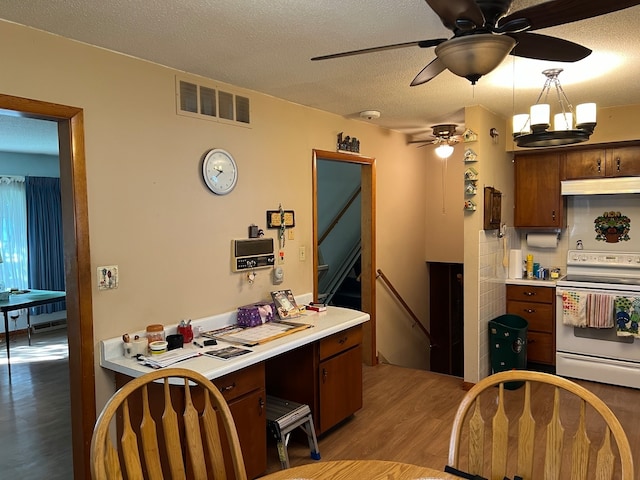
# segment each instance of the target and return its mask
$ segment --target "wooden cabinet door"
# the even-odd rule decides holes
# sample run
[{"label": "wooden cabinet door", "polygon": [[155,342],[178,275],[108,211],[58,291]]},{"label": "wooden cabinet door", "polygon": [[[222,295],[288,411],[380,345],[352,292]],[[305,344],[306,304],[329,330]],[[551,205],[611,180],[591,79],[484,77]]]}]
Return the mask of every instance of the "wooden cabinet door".
[{"label": "wooden cabinet door", "polygon": [[[233,416],[242,450],[243,458],[248,478],[255,478],[261,475],[266,471],[267,465],[266,406],[266,396],[264,388],[253,392],[229,403],[229,407]],[[232,473],[231,460],[224,455],[228,473]]]},{"label": "wooden cabinet door", "polygon": [[605,176],[605,150],[599,149],[591,149],[587,150],[577,150],[567,151],[562,162],[561,175],[561,179],[566,180],[592,178],[600,178]]},{"label": "wooden cabinet door", "polygon": [[324,432],[350,416],[362,407],[363,388],[362,383],[362,346],[358,345],[319,364],[320,402],[319,432]]},{"label": "wooden cabinet door", "polygon": [[637,146],[633,147],[622,147],[610,149],[607,150],[606,161],[606,173],[607,177],[629,176],[640,176],[640,147]]},{"label": "wooden cabinet door", "polygon": [[560,190],[560,153],[542,153],[536,154],[517,155],[515,159],[515,204],[514,227],[545,227],[562,228],[564,220],[564,205]]}]

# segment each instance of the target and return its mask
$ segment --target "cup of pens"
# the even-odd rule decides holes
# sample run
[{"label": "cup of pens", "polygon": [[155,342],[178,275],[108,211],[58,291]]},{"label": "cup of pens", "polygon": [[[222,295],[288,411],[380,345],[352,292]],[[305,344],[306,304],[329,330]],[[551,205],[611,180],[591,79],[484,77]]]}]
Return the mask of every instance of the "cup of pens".
[{"label": "cup of pens", "polygon": [[185,344],[188,344],[192,342],[194,337],[193,335],[193,331],[191,323],[191,320],[186,321],[182,320],[181,321],[177,328],[177,333],[182,335]]}]

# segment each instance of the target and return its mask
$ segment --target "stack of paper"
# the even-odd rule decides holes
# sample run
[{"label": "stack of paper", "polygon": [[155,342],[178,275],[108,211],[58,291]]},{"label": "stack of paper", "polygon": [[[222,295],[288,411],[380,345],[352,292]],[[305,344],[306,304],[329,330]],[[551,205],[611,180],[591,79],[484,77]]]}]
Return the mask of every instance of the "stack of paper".
[{"label": "stack of paper", "polygon": [[157,369],[169,366],[184,360],[195,357],[200,356],[202,352],[190,349],[179,348],[162,354],[149,356],[140,356],[138,360],[142,364]]}]

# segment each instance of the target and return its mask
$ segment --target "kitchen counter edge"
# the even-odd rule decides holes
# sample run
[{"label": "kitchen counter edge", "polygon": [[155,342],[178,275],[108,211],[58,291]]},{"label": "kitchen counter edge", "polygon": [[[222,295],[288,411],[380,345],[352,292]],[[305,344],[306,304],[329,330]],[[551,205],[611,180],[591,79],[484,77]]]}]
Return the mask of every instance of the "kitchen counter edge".
[{"label": "kitchen counter edge", "polygon": [[[253,352],[230,360],[221,360],[205,355],[198,356],[178,363],[173,366],[195,370],[211,380],[237,371],[294,349],[311,343],[334,334],[369,321],[370,317],[368,313],[346,308],[329,306],[326,312],[306,312],[303,316],[289,320],[293,322],[312,324],[312,327],[253,347],[247,347]],[[122,337],[118,337],[100,341],[100,364],[103,368],[135,378],[153,370],[148,367],[141,365],[134,359],[123,357]],[[192,325],[196,326],[201,324],[205,330],[216,328],[223,326],[215,318],[192,321]],[[165,329],[165,334],[174,333],[174,329]],[[198,350],[194,345],[184,347],[189,349]],[[220,318],[228,319],[232,317],[226,314]]]}]

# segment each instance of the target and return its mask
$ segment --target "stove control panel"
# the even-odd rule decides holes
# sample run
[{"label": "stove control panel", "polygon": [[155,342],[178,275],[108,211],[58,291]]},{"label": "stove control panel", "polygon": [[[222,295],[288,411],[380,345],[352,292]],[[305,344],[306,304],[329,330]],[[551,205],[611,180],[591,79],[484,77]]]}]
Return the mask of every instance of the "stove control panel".
[{"label": "stove control panel", "polygon": [[610,252],[587,251],[581,250],[569,250],[567,257],[567,266],[572,266],[613,267],[635,268],[640,269],[640,254],[636,253]]}]

